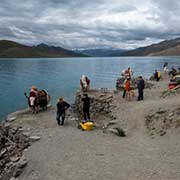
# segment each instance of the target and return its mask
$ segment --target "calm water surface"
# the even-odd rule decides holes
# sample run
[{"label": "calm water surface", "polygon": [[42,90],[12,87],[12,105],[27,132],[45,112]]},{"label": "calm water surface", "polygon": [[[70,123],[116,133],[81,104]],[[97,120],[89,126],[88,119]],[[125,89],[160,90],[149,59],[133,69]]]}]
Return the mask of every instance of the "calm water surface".
[{"label": "calm water surface", "polygon": [[105,87],[114,89],[116,80],[122,70],[130,66],[134,71],[136,75],[142,75],[148,78],[156,68],[161,70],[163,63],[167,61],[170,66],[175,65],[175,66],[180,65],[180,57],[114,57],[109,58],[55,58],[15,59],[0,59],[0,119],[2,120],[8,113],[27,107],[27,102],[23,94],[24,92],[28,92],[30,87],[35,84],[39,89],[47,89],[52,98],[52,104],[55,104],[58,97],[61,96],[65,97],[66,101],[73,102],[74,98],[74,94],[79,87],[79,80],[82,74],[86,74],[91,80],[91,87],[98,88]]}]

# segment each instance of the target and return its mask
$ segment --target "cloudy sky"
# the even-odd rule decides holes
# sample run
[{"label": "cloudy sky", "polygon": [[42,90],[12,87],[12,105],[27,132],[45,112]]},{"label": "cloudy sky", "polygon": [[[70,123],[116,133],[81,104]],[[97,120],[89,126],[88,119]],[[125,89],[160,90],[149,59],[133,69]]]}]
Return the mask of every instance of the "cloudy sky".
[{"label": "cloudy sky", "polygon": [[158,42],[165,39],[180,37],[180,0],[26,0],[0,0],[0,39],[5,39],[14,40],[18,42],[33,45],[40,43],[47,43],[51,45],[60,46],[71,49],[84,48],[124,48],[129,49]]}]

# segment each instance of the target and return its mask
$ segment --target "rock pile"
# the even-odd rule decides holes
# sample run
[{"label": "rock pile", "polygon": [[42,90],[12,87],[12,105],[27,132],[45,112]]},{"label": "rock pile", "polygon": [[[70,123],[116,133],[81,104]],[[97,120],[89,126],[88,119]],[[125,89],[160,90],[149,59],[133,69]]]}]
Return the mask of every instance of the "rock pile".
[{"label": "rock pile", "polygon": [[146,117],[146,126],[151,136],[158,135],[162,136],[166,134],[168,130],[168,129],[172,128],[176,128],[180,127],[180,108],[178,108],[176,109],[171,111],[169,110],[160,110],[153,114]]},{"label": "rock pile", "polygon": [[[124,85],[125,77],[120,77],[122,78],[118,78],[116,81],[116,89],[119,90],[124,90]],[[131,78],[131,88],[133,89],[137,89],[137,86],[138,78]],[[152,83],[147,80],[145,80],[145,88],[150,88],[154,85]]]},{"label": "rock pile", "polygon": [[[94,119],[94,118],[96,119],[100,116],[105,115],[107,117],[111,117],[109,118],[114,119],[116,118],[112,116],[111,111],[112,113],[112,108],[114,107],[113,102],[113,93],[107,92],[109,93],[102,91],[104,92],[100,91],[96,90],[98,91],[88,92],[88,93],[91,100],[91,108],[90,106],[91,118]],[[83,114],[82,110],[83,106],[82,99],[83,95],[82,92],[77,92],[76,95],[74,109],[76,114],[78,114],[78,116],[81,120],[83,118]]]},{"label": "rock pile", "polygon": [[29,140],[29,139],[25,134],[24,136],[23,131],[21,127],[15,127],[11,128],[8,124],[0,124],[0,179],[7,180],[11,178],[12,176],[15,177],[19,176],[21,173],[23,168],[27,165],[27,161],[23,154],[24,149],[25,149],[30,145]]}]

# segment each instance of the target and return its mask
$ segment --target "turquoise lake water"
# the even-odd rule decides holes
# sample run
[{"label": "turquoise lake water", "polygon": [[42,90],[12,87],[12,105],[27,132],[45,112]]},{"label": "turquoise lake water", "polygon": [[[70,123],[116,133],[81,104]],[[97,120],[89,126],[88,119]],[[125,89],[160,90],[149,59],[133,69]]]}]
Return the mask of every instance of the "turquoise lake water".
[{"label": "turquoise lake water", "polygon": [[24,92],[29,92],[30,87],[33,85],[37,86],[40,89],[47,89],[52,98],[52,104],[55,104],[58,97],[62,96],[69,102],[73,102],[75,93],[78,88],[79,90],[79,80],[82,74],[86,74],[91,80],[91,87],[98,88],[108,88],[115,89],[116,80],[122,70],[130,66],[132,68],[136,75],[142,75],[148,78],[153,72],[155,68],[161,70],[164,62],[169,62],[169,66],[175,66],[180,65],[180,57],[109,57],[106,58],[45,58],[23,59],[0,59],[0,120],[4,119],[8,113],[27,107],[27,101],[24,96]]}]

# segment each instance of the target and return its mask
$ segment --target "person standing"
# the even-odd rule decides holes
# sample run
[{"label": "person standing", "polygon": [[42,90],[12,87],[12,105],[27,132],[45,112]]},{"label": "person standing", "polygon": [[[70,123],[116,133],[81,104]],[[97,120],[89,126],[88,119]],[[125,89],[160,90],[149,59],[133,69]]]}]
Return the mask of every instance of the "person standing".
[{"label": "person standing", "polygon": [[160,76],[161,76],[159,71],[155,70],[155,72],[154,77],[157,82],[160,80]]},{"label": "person standing", "polygon": [[[65,115],[66,110],[71,106],[66,102],[64,100],[62,97],[60,97],[57,104],[57,115],[56,119],[58,124],[59,125],[63,126],[64,125]],[[61,124],[60,121],[60,117],[61,119]]]},{"label": "person standing", "polygon": [[83,104],[83,110],[84,120],[87,121],[87,119],[90,120],[90,111],[89,113],[90,105],[90,97],[89,99],[88,94],[84,94],[84,97],[82,98]]},{"label": "person standing", "polygon": [[33,86],[32,85],[29,95],[29,104],[31,108],[33,114],[34,113],[38,113],[39,107],[39,98],[38,91],[37,87]]},{"label": "person standing", "polygon": [[128,93],[130,90],[130,78],[128,77],[124,82],[124,89],[123,96],[121,97],[125,98],[127,92]]},{"label": "person standing", "polygon": [[138,87],[138,101],[144,100],[144,93],[143,93],[145,85],[144,80],[142,77],[143,76],[139,76],[137,87]]}]

